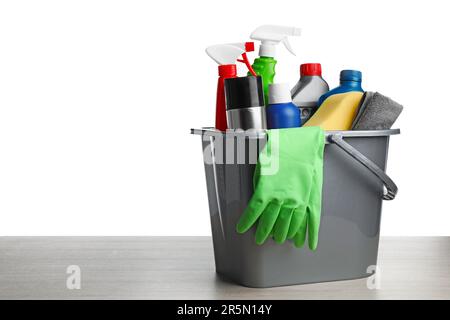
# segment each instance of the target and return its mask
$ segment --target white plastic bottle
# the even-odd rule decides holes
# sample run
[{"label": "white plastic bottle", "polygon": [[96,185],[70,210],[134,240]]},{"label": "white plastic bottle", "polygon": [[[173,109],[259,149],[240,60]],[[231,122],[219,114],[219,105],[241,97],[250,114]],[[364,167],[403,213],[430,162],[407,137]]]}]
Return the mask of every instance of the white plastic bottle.
[{"label": "white plastic bottle", "polygon": [[318,101],[322,95],[329,91],[329,87],[326,81],[322,77],[321,63],[308,63],[300,65],[300,79],[291,91],[293,103],[300,109],[301,123],[305,124],[318,108]]}]

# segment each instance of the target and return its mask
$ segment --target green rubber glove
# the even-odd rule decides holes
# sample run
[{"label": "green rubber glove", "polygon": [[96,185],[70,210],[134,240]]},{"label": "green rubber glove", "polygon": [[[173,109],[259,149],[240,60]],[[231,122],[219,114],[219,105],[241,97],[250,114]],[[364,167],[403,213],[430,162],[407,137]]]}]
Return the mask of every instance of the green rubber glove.
[{"label": "green rubber glove", "polygon": [[294,238],[294,242],[295,246],[300,248],[305,244],[306,234],[308,231],[308,243],[310,250],[317,250],[321,214],[322,196],[323,172],[323,164],[324,144],[318,149],[317,160],[315,166],[310,196],[305,214],[301,219],[301,223],[298,231]]},{"label": "green rubber glove", "polygon": [[[296,128],[268,130],[268,141],[261,153],[254,173],[254,193],[246,209],[240,219],[237,226],[237,232],[242,233],[248,231],[258,220],[258,226],[256,232],[256,244],[263,244],[269,236],[273,235],[276,242],[282,243],[286,240],[299,236],[299,228],[305,225],[305,217],[309,216],[307,210],[311,196],[313,181],[318,189],[317,169],[323,162],[324,132],[318,127],[309,127],[307,128]],[[321,195],[315,194],[313,198]]]}]

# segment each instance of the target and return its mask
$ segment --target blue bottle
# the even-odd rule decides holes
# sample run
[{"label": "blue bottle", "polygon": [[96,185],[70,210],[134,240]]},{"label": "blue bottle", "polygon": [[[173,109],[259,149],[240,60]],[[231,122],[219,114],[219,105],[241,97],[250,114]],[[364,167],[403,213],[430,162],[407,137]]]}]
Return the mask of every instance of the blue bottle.
[{"label": "blue bottle", "polygon": [[318,102],[319,107],[329,96],[336,94],[345,93],[355,91],[364,92],[361,86],[362,78],[362,72],[355,70],[342,70],[340,74],[340,86],[335,88],[321,96]]},{"label": "blue bottle", "polygon": [[300,112],[297,106],[293,104],[290,92],[290,88],[288,84],[280,83],[269,84],[269,104],[266,108],[267,128],[271,129],[292,128],[301,126],[301,121]]}]

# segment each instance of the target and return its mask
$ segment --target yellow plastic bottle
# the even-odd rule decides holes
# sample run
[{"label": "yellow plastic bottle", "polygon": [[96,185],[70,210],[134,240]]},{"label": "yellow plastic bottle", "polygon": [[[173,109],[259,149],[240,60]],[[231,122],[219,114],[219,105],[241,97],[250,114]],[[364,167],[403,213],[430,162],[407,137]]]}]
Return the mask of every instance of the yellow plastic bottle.
[{"label": "yellow plastic bottle", "polygon": [[363,92],[358,92],[354,91],[345,93],[331,95],[325,100],[317,111],[304,125],[305,127],[312,126],[318,126],[325,130],[333,131],[334,130],[351,130],[353,121],[357,114],[359,105],[363,96]]}]

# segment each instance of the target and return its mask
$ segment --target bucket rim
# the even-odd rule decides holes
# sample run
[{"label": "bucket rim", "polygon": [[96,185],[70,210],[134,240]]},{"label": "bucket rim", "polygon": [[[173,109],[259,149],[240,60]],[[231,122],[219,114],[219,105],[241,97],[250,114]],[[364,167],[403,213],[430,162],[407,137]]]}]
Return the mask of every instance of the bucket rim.
[{"label": "bucket rim", "polygon": [[[223,132],[212,127],[202,127],[201,129],[197,129],[191,128],[191,134],[196,135],[212,135],[210,136],[225,135],[230,137],[233,136],[245,136],[251,138],[264,138],[266,135],[266,130],[235,131],[229,132]],[[386,130],[371,130],[357,131],[359,130],[351,131],[326,131],[326,136],[334,135],[338,135],[342,137],[375,137],[396,135],[400,134],[400,129],[390,129]]]}]

